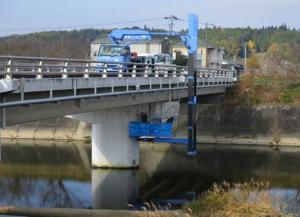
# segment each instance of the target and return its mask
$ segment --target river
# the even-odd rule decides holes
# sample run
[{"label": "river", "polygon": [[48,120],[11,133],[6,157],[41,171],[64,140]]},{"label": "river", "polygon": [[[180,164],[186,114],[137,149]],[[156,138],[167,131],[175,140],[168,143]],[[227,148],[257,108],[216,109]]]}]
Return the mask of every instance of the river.
[{"label": "river", "polygon": [[199,154],[195,157],[187,157],[184,147],[164,144],[153,144],[145,143],[141,144],[141,164],[139,170],[116,170],[90,169],[90,145],[82,143],[50,142],[32,141],[28,140],[22,141],[3,140],[1,148],[0,179],[0,205],[39,207],[58,207],[112,209],[140,209],[147,202],[153,201],[162,208],[176,208],[197,196],[211,187],[213,183],[220,183],[225,180],[231,183],[248,181],[252,180],[269,182],[271,194],[278,196],[287,204],[287,212],[300,214],[300,148],[285,148],[278,150],[267,147],[220,145],[203,145],[199,147]]}]

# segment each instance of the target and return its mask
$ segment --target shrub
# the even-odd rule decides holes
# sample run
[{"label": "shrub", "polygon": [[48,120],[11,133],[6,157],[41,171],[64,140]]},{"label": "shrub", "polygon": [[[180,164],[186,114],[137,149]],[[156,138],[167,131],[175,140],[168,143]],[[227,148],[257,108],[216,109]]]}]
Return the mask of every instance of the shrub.
[{"label": "shrub", "polygon": [[[283,213],[284,205],[279,198],[275,198],[270,195],[268,189],[268,184],[257,182],[251,181],[250,183],[236,184],[231,185],[225,182],[221,185],[214,184],[211,190],[208,191],[202,195],[196,200],[185,206],[184,209],[186,210],[191,209],[194,217],[274,217],[285,216]],[[281,204],[277,207],[273,204]]]}]

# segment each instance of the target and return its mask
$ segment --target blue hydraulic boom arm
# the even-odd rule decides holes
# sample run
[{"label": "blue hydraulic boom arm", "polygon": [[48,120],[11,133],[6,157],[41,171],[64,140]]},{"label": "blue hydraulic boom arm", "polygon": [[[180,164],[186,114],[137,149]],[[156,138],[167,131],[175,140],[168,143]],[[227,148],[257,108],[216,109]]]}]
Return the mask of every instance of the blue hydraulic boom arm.
[{"label": "blue hydraulic boom arm", "polygon": [[189,27],[188,34],[183,34],[175,32],[153,32],[142,30],[135,30],[123,29],[113,30],[109,35],[109,39],[113,41],[114,43],[119,44],[119,43],[124,41],[128,42],[137,41],[147,41],[152,40],[152,36],[160,36],[175,37],[179,37],[188,49],[190,54],[193,53],[193,54],[197,52],[198,44],[198,19],[197,15],[193,14],[189,14]]}]

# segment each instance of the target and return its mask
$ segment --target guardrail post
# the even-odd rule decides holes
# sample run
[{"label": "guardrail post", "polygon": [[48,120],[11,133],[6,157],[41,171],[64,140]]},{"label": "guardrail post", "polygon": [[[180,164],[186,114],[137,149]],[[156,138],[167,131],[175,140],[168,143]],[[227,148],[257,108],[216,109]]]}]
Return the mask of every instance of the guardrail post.
[{"label": "guardrail post", "polygon": [[177,77],[177,67],[174,67],[173,70],[173,77]]},{"label": "guardrail post", "polygon": [[120,67],[118,71],[119,73],[118,72],[118,77],[123,77],[123,64],[120,64]]},{"label": "guardrail post", "polygon": [[36,79],[41,79],[42,77],[42,73],[43,61],[41,60],[40,59],[37,72]]},{"label": "guardrail post", "polygon": [[62,79],[64,79],[68,78],[68,73],[67,75],[68,71],[68,62],[65,62],[64,65],[63,70]]},{"label": "guardrail post", "polygon": [[132,77],[136,77],[136,71],[137,65],[134,64],[133,67],[132,73]]},{"label": "guardrail post", "polygon": [[147,64],[145,67],[145,71],[144,74],[145,72],[144,77],[148,77],[148,72],[149,66]]},{"label": "guardrail post", "polygon": [[106,64],[104,64],[103,72],[102,77],[105,78],[107,77],[107,69],[108,65]]},{"label": "guardrail post", "polygon": [[5,79],[11,79],[12,77],[11,72],[12,60],[9,58],[6,63],[5,75]]},{"label": "guardrail post", "polygon": [[90,63],[88,62],[87,61],[85,71],[83,77],[85,78],[89,78],[89,73]]},{"label": "guardrail post", "polygon": [[166,68],[164,71],[164,77],[168,77],[168,70]]},{"label": "guardrail post", "polygon": [[158,66],[155,66],[155,77],[159,77],[159,70]]}]

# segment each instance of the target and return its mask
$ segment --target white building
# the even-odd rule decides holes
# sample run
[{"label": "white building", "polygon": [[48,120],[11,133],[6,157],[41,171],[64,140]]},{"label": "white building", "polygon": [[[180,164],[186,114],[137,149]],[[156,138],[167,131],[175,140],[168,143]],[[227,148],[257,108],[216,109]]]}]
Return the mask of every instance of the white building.
[{"label": "white building", "polygon": [[[198,62],[197,66],[200,67],[214,69],[221,69],[223,61],[224,61],[224,49],[209,45],[207,47],[201,45],[205,44],[204,42],[200,42],[200,46],[198,48],[197,62]],[[180,52],[184,55],[188,55],[188,49],[181,43],[180,43],[176,45],[173,45],[172,52],[173,50],[173,59],[176,55],[176,52]]]}]

